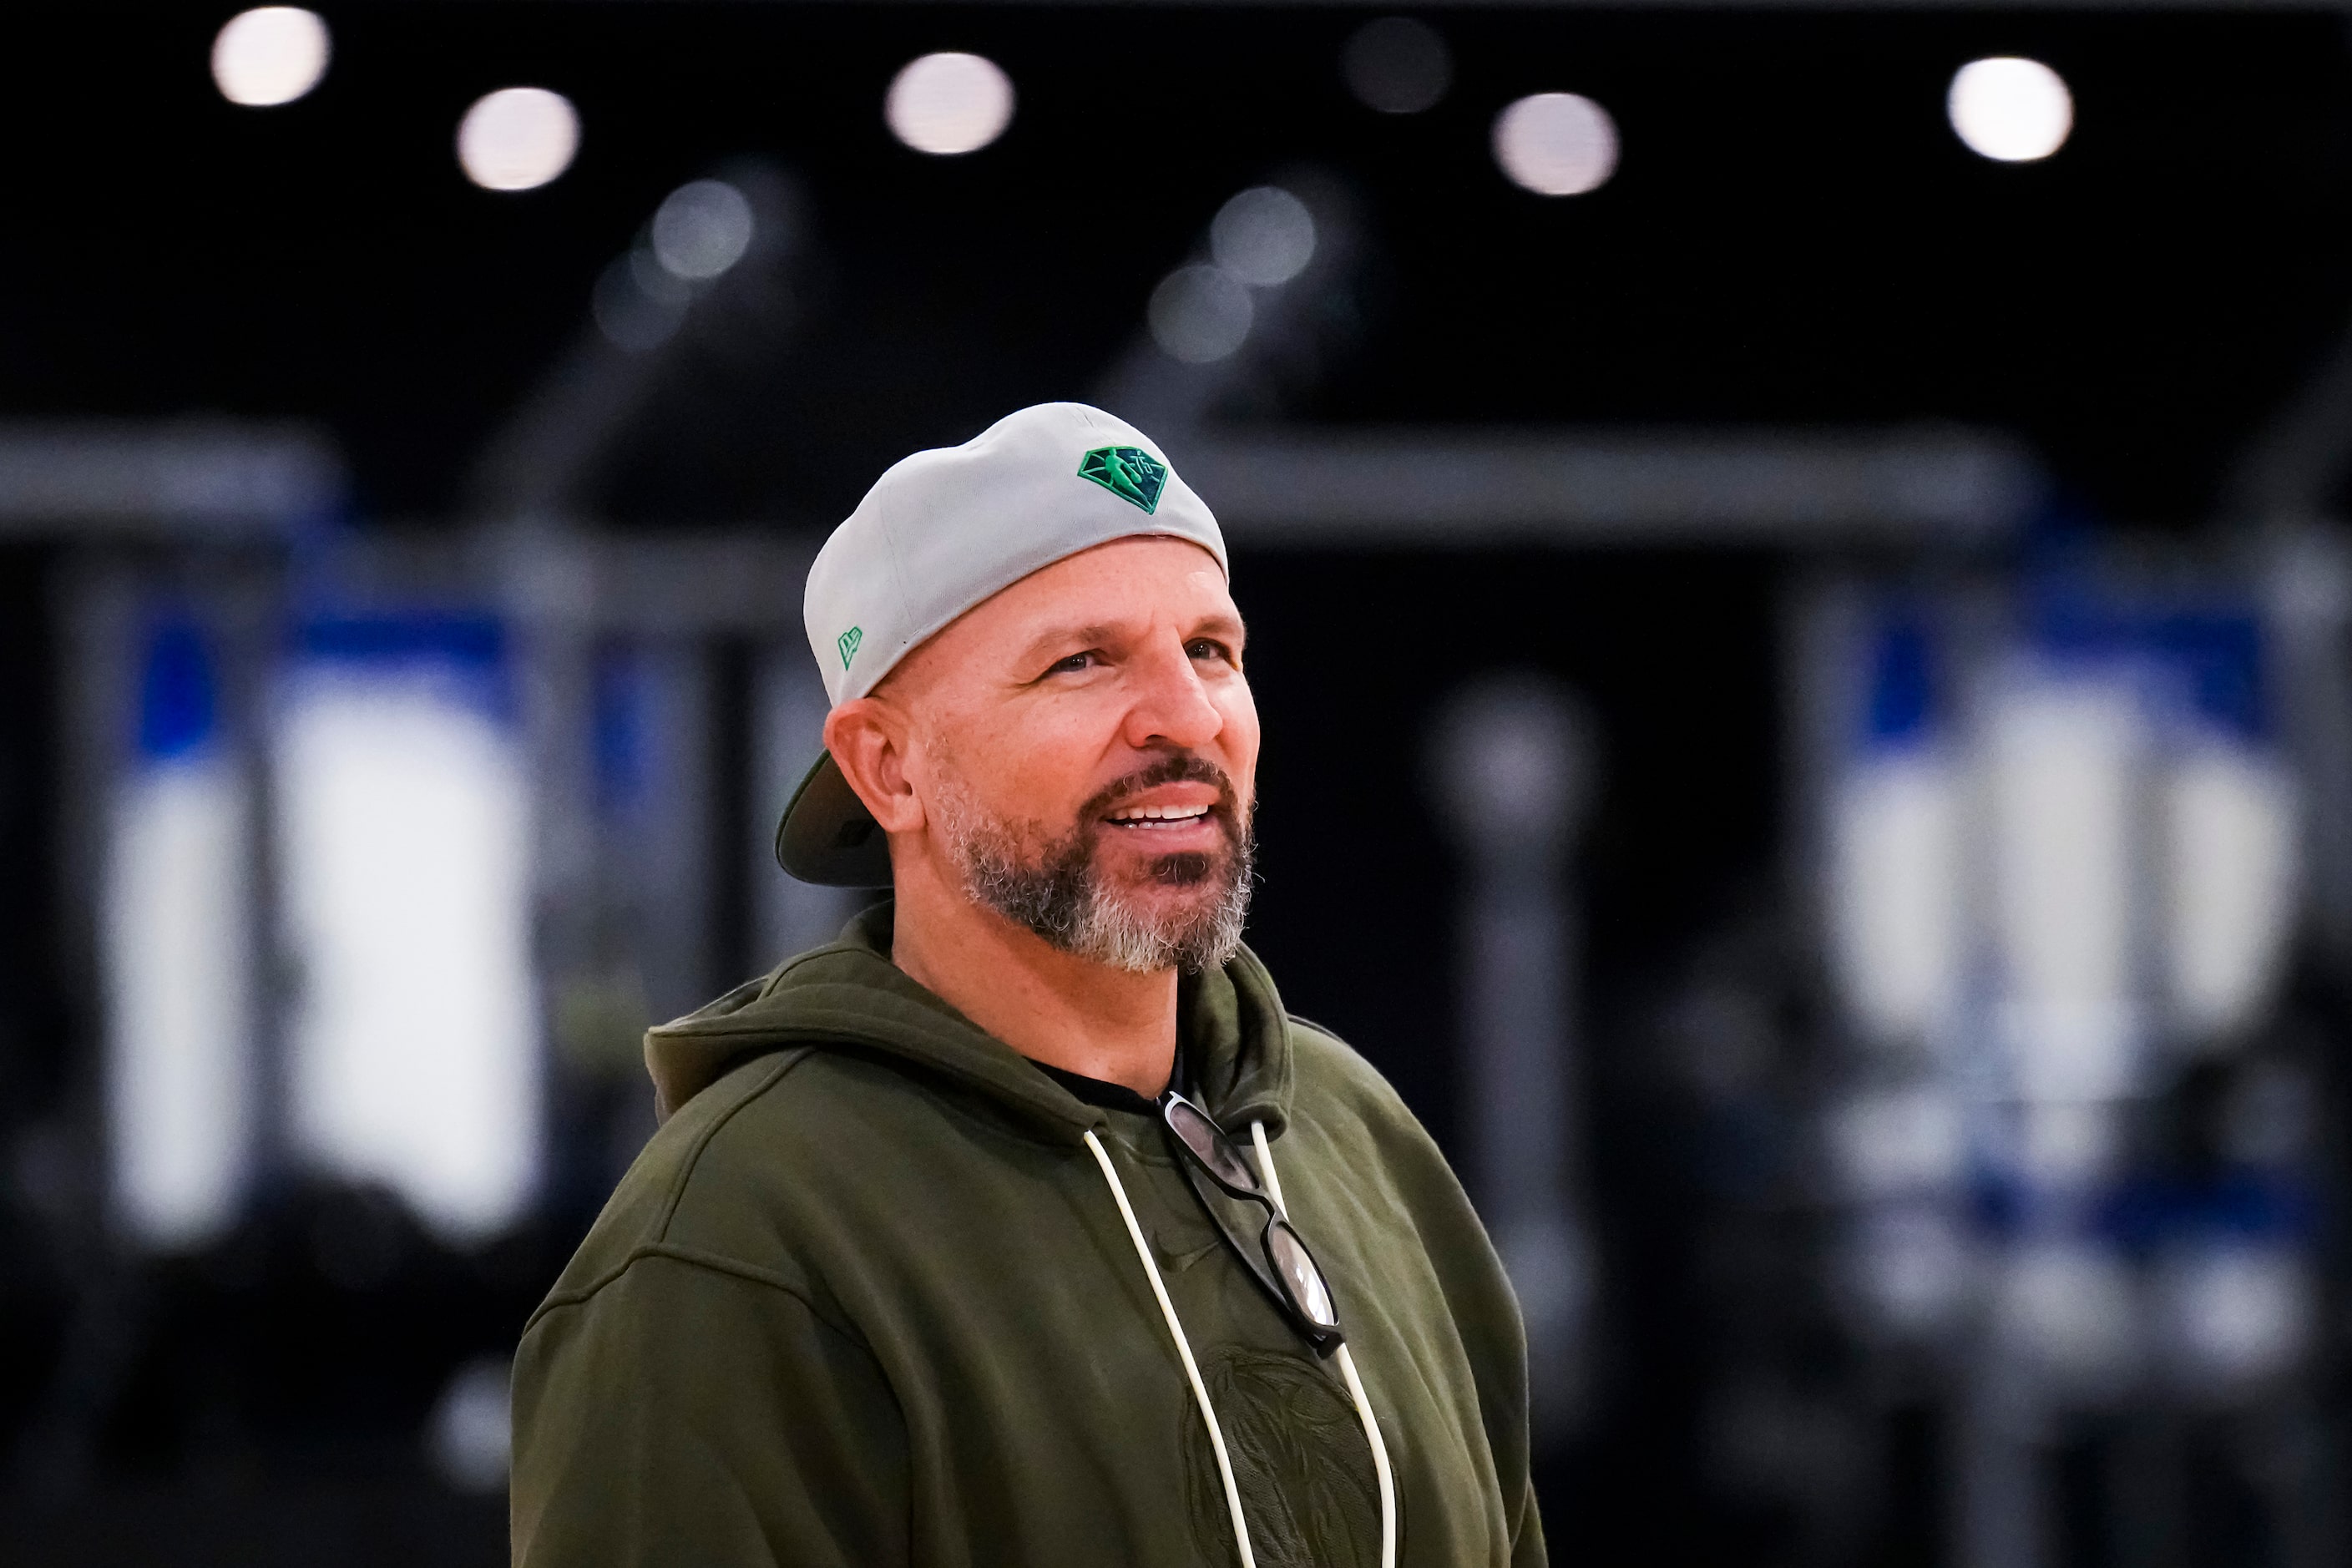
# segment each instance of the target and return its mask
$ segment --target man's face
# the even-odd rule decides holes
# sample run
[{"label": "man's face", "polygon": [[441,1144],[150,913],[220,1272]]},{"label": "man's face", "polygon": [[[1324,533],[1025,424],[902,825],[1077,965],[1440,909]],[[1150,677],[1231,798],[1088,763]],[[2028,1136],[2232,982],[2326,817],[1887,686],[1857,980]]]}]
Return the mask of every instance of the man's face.
[{"label": "man's face", "polygon": [[907,771],[940,851],[974,900],[1079,955],[1135,971],[1220,965],[1237,943],[1247,899],[1258,721],[1242,667],[1243,624],[1213,558],[1192,543],[1139,537],[1103,545],[1048,566],[977,606],[923,646],[886,683],[911,717]]}]

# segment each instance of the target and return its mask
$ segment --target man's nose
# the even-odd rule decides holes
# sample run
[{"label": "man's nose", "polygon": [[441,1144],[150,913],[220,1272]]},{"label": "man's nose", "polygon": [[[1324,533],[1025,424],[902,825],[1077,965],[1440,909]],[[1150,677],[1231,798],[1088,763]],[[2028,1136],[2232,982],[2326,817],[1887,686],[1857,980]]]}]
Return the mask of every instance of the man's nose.
[{"label": "man's nose", "polygon": [[1156,656],[1135,666],[1139,687],[1128,716],[1127,740],[1139,749],[1158,746],[1193,750],[1206,745],[1222,732],[1224,717],[1214,705],[1191,658],[1181,647],[1165,656]]}]

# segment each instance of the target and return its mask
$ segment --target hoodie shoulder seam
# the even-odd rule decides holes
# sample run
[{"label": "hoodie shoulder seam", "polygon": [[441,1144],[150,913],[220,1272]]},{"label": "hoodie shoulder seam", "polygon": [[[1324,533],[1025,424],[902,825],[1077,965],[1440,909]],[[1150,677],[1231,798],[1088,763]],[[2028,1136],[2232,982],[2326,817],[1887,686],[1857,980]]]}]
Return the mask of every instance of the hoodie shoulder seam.
[{"label": "hoodie shoulder seam", "polygon": [[533,1313],[522,1331],[528,1335],[545,1317],[562,1309],[585,1305],[642,1261],[658,1258],[678,1263],[701,1271],[736,1279],[772,1289],[798,1301],[819,1324],[867,1354],[873,1353],[860,1337],[825,1313],[804,1285],[768,1269],[719,1254],[667,1242],[647,1242],[633,1249],[611,1268],[577,1288],[549,1296]]},{"label": "hoodie shoulder seam", "polygon": [[1347,1043],[1344,1037],[1330,1027],[1297,1013],[1286,1013],[1286,1021],[1291,1025],[1307,1029],[1343,1046]]},{"label": "hoodie shoulder seam", "polygon": [[656,1241],[647,1245],[667,1246],[670,1227],[700,1162],[711,1141],[734,1117],[761,1098],[815,1050],[813,1046],[785,1047],[768,1068],[764,1078],[718,1115],[703,1129],[679,1164],[654,1233]]}]

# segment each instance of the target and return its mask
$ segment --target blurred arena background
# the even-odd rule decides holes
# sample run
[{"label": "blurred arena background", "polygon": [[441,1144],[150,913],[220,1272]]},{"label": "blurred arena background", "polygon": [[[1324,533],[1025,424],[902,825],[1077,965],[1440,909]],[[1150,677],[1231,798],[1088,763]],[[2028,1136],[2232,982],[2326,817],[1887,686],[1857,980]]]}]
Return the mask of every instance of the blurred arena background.
[{"label": "blurred arena background", "polygon": [[1549,1533],[1576,1563],[2329,1568],[2349,1555],[2352,1118],[2352,31],[2325,5],[1258,5],[323,1],[312,11],[113,5],[13,8],[0,353],[0,1558],[28,1564],[467,1564],[504,1561],[505,1361],[521,1323],[653,1123],[638,1034],[830,933],[846,906],[774,870],[767,838],[823,716],[798,602],[813,547],[887,462],[1047,397],[1091,398],[1150,428],[1228,527],[1267,737],[1257,943],[1297,1010],[1339,1028],[1389,1074],[1456,1159],[1502,1241],[1531,1322]]}]

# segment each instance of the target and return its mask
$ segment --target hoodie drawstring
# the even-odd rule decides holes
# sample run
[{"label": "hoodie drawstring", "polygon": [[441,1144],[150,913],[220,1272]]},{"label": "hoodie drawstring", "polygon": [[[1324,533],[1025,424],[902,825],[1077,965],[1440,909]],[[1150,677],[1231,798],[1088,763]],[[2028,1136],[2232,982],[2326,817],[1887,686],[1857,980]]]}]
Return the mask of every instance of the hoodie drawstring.
[{"label": "hoodie drawstring", "polygon": [[[1336,1359],[1350,1394],[1372,1454],[1380,1490],[1381,1511],[1381,1568],[1394,1568],[1396,1543],[1396,1517],[1393,1478],[1389,1454],[1348,1346],[1343,1342],[1337,1349]],[[1260,1173],[1278,1210],[1286,1217],[1286,1205],[1261,1119],[1252,1122],[1252,1136]]]},{"label": "hoodie drawstring", "polygon": [[1224,1440],[1186,1336],[1143,1233],[1108,1153],[1093,1131],[1087,1130],[1083,1138],[1095,1157],[1112,1193],[1171,1332],[1205,1425],[1220,1473],[1243,1568],[1255,1568],[1255,1560],[1232,1466]]},{"label": "hoodie drawstring", "polygon": [[[1242,1568],[1255,1568],[1255,1558],[1228,1450],[1188,1340],[1148,1243],[1108,1154],[1092,1129],[1083,1135],[1113,1195],[1173,1340],[1208,1434],[1221,1477]],[[1393,1479],[1389,1457],[1366,1393],[1346,1344],[1340,1344],[1335,1355],[1370,1446],[1381,1494],[1381,1568],[1395,1568],[1396,1531]],[[1260,1173],[1277,1210],[1286,1217],[1286,1209],[1262,1121],[1253,1122],[1252,1133]]]}]

